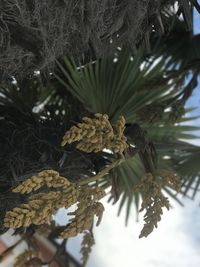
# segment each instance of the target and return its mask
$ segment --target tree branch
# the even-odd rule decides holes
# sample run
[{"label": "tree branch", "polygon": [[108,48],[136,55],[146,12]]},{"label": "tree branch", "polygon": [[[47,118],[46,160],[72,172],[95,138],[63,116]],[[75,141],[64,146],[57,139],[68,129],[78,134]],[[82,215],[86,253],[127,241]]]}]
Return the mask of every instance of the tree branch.
[{"label": "tree branch", "polygon": [[76,183],[79,185],[84,185],[89,183],[92,182],[96,181],[100,179],[106,175],[106,173],[107,175],[109,171],[118,166],[126,160],[123,158],[120,159],[114,162],[107,167],[105,168],[96,175],[92,177],[90,177],[86,179],[82,180]]}]

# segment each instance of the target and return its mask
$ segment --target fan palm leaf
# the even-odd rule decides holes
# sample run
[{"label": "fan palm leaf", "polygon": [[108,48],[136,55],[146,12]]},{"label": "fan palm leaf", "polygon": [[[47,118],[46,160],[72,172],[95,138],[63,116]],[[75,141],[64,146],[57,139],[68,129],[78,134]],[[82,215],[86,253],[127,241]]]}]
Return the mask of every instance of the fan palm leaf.
[{"label": "fan palm leaf", "polygon": [[64,64],[58,63],[61,73],[55,74],[58,80],[75,96],[87,107],[90,112],[95,113],[106,113],[114,120],[123,115],[128,123],[136,120],[136,113],[145,106],[157,101],[157,102],[161,103],[174,96],[178,95],[177,90],[173,91],[173,85],[163,79],[162,83],[158,85],[158,81],[160,81],[166,71],[165,66],[165,61],[159,58],[145,62],[142,51],[141,49],[133,58],[128,51],[121,51],[114,57],[99,60],[77,68],[76,63],[72,60],[64,59]]}]

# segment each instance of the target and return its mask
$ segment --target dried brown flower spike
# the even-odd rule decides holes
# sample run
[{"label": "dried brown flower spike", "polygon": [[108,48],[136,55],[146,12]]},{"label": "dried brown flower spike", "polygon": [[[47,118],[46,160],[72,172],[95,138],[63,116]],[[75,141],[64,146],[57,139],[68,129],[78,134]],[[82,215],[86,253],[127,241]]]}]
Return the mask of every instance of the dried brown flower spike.
[{"label": "dried brown flower spike", "polygon": [[162,179],[162,184],[163,186],[167,186],[170,187],[178,192],[180,191],[181,185],[181,179],[177,174],[170,170],[160,170],[158,173],[158,174]]},{"label": "dried brown flower spike", "polygon": [[39,258],[39,252],[38,252],[34,250],[27,250],[17,256],[15,259],[14,267],[27,267],[31,260],[32,261],[34,259],[40,260],[37,262],[41,262],[41,260]]},{"label": "dried brown flower spike", "polygon": [[83,267],[86,266],[88,260],[92,249],[92,247],[95,243],[94,237],[91,231],[84,231],[83,236],[83,240],[82,240],[80,253],[82,254],[82,265]]},{"label": "dried brown flower spike", "polygon": [[93,189],[90,188],[82,190],[79,194],[77,208],[74,212],[68,214],[74,216],[70,221],[70,223],[68,224],[66,229],[60,234],[60,238],[67,238],[75,236],[82,232],[86,230],[90,230],[93,224],[94,218],[95,214],[96,215],[98,219],[96,225],[98,226],[100,223],[103,215],[104,209],[104,207],[102,203],[98,202],[101,198],[105,196],[105,194],[104,190],[100,188],[97,188]]},{"label": "dried brown flower spike", "polygon": [[162,190],[164,186],[169,186],[175,190],[179,190],[180,186],[180,181],[178,176],[169,171],[161,170],[158,175],[163,179],[155,179],[155,178],[152,174],[148,173],[142,180],[140,184],[134,189],[139,190],[140,190],[142,195],[143,200],[141,209],[140,211],[146,210],[144,217],[145,224],[141,232],[139,237],[146,237],[153,231],[154,227],[158,228],[157,227],[158,222],[161,220],[161,215],[163,214],[163,210],[162,210],[165,206],[169,211],[170,205],[168,199],[163,195]]},{"label": "dried brown flower spike", "polygon": [[74,217],[70,222],[66,229],[60,234],[60,238],[68,238],[76,236],[86,230],[90,230],[92,226],[94,219],[94,215],[96,215],[98,217],[97,226],[100,224],[104,209],[103,205],[99,202],[98,202],[86,207],[85,208],[85,203],[79,203],[76,211],[72,213],[69,214],[74,216]]}]

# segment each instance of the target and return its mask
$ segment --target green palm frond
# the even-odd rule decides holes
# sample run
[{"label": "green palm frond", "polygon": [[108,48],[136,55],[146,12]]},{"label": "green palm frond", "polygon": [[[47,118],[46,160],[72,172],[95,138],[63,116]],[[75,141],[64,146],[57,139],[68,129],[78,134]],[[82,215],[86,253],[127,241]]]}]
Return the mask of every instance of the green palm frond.
[{"label": "green palm frond", "polygon": [[24,112],[29,112],[31,113],[33,108],[37,105],[39,105],[45,101],[46,101],[46,99],[50,97],[52,92],[52,88],[49,86],[43,86],[38,76],[33,76],[32,78],[26,79],[21,83],[19,83],[16,81],[11,81],[5,85],[0,85],[0,104],[12,107],[11,106],[16,108]]},{"label": "green palm frond", "polygon": [[[175,171],[180,175],[182,183],[182,189],[180,193],[184,195],[188,195],[189,190],[192,195],[193,199],[200,187],[199,173],[200,169],[199,160],[199,147],[187,142],[193,140],[199,140],[198,132],[200,127],[188,125],[183,125],[182,123],[171,126],[160,127],[155,127],[149,128],[148,137],[154,142],[157,152],[159,156],[159,166],[169,168]],[[192,119],[187,115],[187,122]],[[180,121],[184,122],[184,118]]]},{"label": "green palm frond", "polygon": [[[145,173],[145,171],[141,161],[138,155],[128,159],[120,165],[113,170],[116,178],[117,178],[118,182],[117,186],[120,193],[119,203],[118,214],[119,215],[121,214],[122,210],[125,210],[125,222],[127,225],[129,218],[131,208],[134,203],[137,214],[139,211],[140,198],[140,194],[138,192],[134,192],[134,188],[139,182],[141,178]],[[115,200],[113,198],[112,193],[111,192],[111,196],[109,200],[113,200],[115,204]],[[108,178],[109,177],[104,177],[103,181],[101,182],[105,182]]]},{"label": "green palm frond", "polygon": [[149,138],[155,142],[161,142],[165,141],[166,142],[174,141],[174,139],[178,140],[182,139],[187,140],[194,139],[198,139],[199,137],[194,135],[193,132],[198,131],[200,128],[200,127],[195,126],[183,125],[175,125],[171,126],[153,127],[149,128],[148,133]]},{"label": "green palm frond", "polygon": [[132,58],[130,53],[126,51],[121,51],[114,57],[97,60],[97,61],[78,68],[73,60],[64,59],[64,64],[58,63],[61,74],[55,74],[56,78],[75,96],[87,107],[90,112],[95,113],[106,113],[114,120],[121,115],[123,115],[128,123],[136,120],[136,113],[142,108],[149,104],[157,102],[161,103],[173,98],[179,93],[178,90],[173,91],[173,84],[163,78],[165,71],[166,73],[165,62],[161,58],[153,59],[146,61],[144,60],[142,51],[140,51]]},{"label": "green palm frond", "polygon": [[182,153],[175,156],[173,160],[174,160],[174,165],[177,172],[181,175],[182,179],[182,188],[181,193],[186,196],[192,196],[193,200],[200,188],[200,170],[199,163],[200,151],[200,147],[194,146],[192,145],[190,148],[186,149]]},{"label": "green palm frond", "polygon": [[55,119],[55,117],[61,119],[61,123],[62,125],[67,118],[73,120],[80,117],[85,115],[85,109],[81,103],[61,86],[61,84],[50,75],[49,80],[43,81],[41,74],[35,74],[21,81],[15,81],[17,80],[10,81],[5,84],[0,84],[0,112],[2,116],[12,121],[17,122],[20,124],[24,122],[32,123],[38,121],[40,117],[44,118]]}]

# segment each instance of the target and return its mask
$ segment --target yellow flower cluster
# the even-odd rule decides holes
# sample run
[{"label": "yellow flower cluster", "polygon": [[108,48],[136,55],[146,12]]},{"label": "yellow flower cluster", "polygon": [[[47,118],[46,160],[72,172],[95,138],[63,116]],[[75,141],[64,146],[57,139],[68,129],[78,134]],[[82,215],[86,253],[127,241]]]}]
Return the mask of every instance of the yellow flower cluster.
[{"label": "yellow flower cluster", "polygon": [[41,172],[34,176],[28,179],[20,185],[13,189],[13,191],[22,194],[29,193],[36,190],[35,188],[40,188],[45,185],[48,188],[55,189],[55,191],[50,191],[38,193],[29,196],[27,203],[22,204],[18,207],[13,208],[13,210],[7,212],[4,219],[4,227],[16,229],[22,227],[27,227],[32,224],[37,225],[49,225],[52,220],[52,216],[58,209],[63,207],[68,208],[77,202],[77,210],[70,214],[74,216],[65,230],[61,233],[60,238],[66,238],[74,236],[86,230],[90,230],[95,216],[98,218],[96,225],[99,225],[103,214],[104,208],[102,204],[98,201],[105,196],[105,190],[99,187],[81,186],[77,184],[70,183],[66,178],[60,176],[58,172],[51,170],[47,170]]},{"label": "yellow flower cluster", "polygon": [[77,209],[74,213],[70,213],[70,215],[74,215],[75,216],[70,222],[70,223],[64,231],[60,234],[60,238],[64,238],[63,239],[72,237],[76,236],[86,230],[90,230],[92,226],[95,214],[97,216],[98,220],[96,224],[97,227],[100,224],[102,217],[104,209],[103,204],[99,202],[97,202],[93,204],[85,207],[85,202],[84,205],[81,203],[78,204],[78,208]]},{"label": "yellow flower cluster", "polygon": [[89,258],[90,252],[91,254],[92,247],[95,243],[93,233],[92,235],[91,231],[84,231],[84,233],[83,240],[82,240],[80,253],[82,254],[82,265],[83,267],[86,266],[87,262]]},{"label": "yellow flower cluster", "polygon": [[98,219],[96,225],[97,227],[100,223],[103,215],[104,209],[104,207],[98,200],[104,196],[105,194],[102,189],[97,188],[95,189],[89,189],[84,191],[79,194],[79,199],[78,197],[79,202],[77,205],[77,209],[73,212],[68,214],[73,216],[75,217],[71,219],[69,224],[65,230],[60,234],[60,238],[67,238],[75,236],[82,232],[86,230],[90,230],[92,226],[94,220],[94,216],[96,215]]},{"label": "yellow flower cluster", "polygon": [[110,144],[110,149],[115,153],[120,153],[120,154],[128,147],[127,142],[126,144],[127,139],[124,135],[125,125],[126,122],[124,117],[122,116],[120,116],[116,123],[113,125],[114,137]]},{"label": "yellow flower cluster", "polygon": [[[8,211],[4,219],[4,226],[9,228],[13,228],[15,229],[21,227],[26,227],[32,224],[39,225],[47,222],[51,220],[52,213],[51,213],[53,208],[48,200],[40,199],[33,199],[35,200],[30,200],[27,204],[23,204],[19,207],[15,208],[11,211]],[[58,192],[51,192],[47,194],[43,194],[47,197],[45,198],[50,198],[50,197],[55,200],[56,196],[55,194],[58,194]]]},{"label": "yellow flower cluster", "polygon": [[116,153],[122,153],[128,146],[126,142],[126,138],[123,133],[125,128],[125,120],[123,116],[120,116],[117,122],[112,126],[109,120],[109,117],[105,114],[101,114],[97,113],[93,119],[86,117],[82,118],[83,123],[78,123],[77,126],[73,126],[70,130],[66,132],[63,138],[62,145],[70,144],[74,142],[78,142],[76,148],[83,151],[88,153],[93,152],[98,152],[104,149],[108,149]]},{"label": "yellow flower cluster", "polygon": [[23,194],[28,193],[35,191],[39,189],[43,186],[45,185],[50,188],[60,188],[58,187],[66,188],[69,186],[70,182],[65,178],[60,176],[59,173],[53,170],[45,170],[35,175],[30,178],[26,180],[22,183],[12,190],[15,193],[19,193]]},{"label": "yellow flower cluster", "polygon": [[40,188],[45,185],[50,188],[57,189],[60,190],[34,194],[28,198],[28,202],[17,207],[12,210],[7,212],[4,219],[4,227],[15,229],[21,227],[27,227],[32,224],[39,225],[48,224],[52,220],[52,216],[58,209],[63,207],[68,208],[78,202],[78,210],[72,215],[75,215],[75,219],[71,221],[70,228],[65,232],[65,236],[73,236],[82,231],[90,228],[95,214],[98,218],[97,224],[99,224],[104,210],[103,205],[97,201],[105,196],[105,191],[101,188],[97,187],[97,188],[86,187],[78,188],[76,184],[72,184],[65,178],[59,175],[59,173],[52,170],[47,170],[41,172],[34,176],[28,179],[20,185],[13,189],[13,192],[17,192],[22,194],[29,193],[37,188]]},{"label": "yellow flower cluster", "polygon": [[[26,227],[32,224],[39,225],[47,223],[52,220],[52,215],[60,208],[65,207],[67,208],[77,202],[78,195],[78,191],[75,185],[71,183],[65,178],[59,175],[59,173],[52,170],[41,171],[37,176],[34,176],[24,182],[13,190],[13,192],[18,192],[22,194],[26,193],[30,193],[31,191],[35,190],[35,186],[32,186],[32,184],[36,184],[36,180],[38,181],[37,186],[41,186],[45,185],[48,187],[57,189],[58,188],[63,191],[52,191],[45,193],[40,193],[32,195],[29,199],[28,203],[20,205],[20,207],[17,207],[12,210],[7,212],[4,219],[4,226],[8,228],[13,228]],[[29,184],[30,188],[27,188]]]},{"label": "yellow flower cluster", "polygon": [[146,210],[144,217],[145,224],[141,232],[139,237],[146,237],[153,231],[154,227],[158,228],[157,227],[158,222],[161,220],[161,216],[163,213],[162,208],[166,208],[169,209],[170,205],[168,200],[162,193],[162,188],[165,186],[169,186],[176,190],[178,190],[180,185],[178,176],[169,171],[162,170],[159,174],[163,179],[156,179],[153,175],[149,173],[142,179],[141,183],[137,186],[136,186],[135,190],[140,190],[142,194],[142,198],[143,198],[141,209],[140,211]]},{"label": "yellow flower cluster", "polygon": [[39,257],[39,253],[37,251],[33,250],[27,250],[17,256],[15,259],[14,267],[25,267],[29,266],[28,263],[32,260]]},{"label": "yellow flower cluster", "polygon": [[39,193],[32,196],[27,204],[23,204],[18,207],[14,208],[12,211],[8,211],[4,219],[4,226],[8,228],[13,228],[15,229],[21,227],[26,227],[32,224],[39,225],[43,224],[48,223],[52,220],[52,215],[60,208],[65,207],[67,208],[77,202],[77,190],[71,184],[68,191],[68,192],[59,191],[55,192],[52,191],[48,193]]}]

